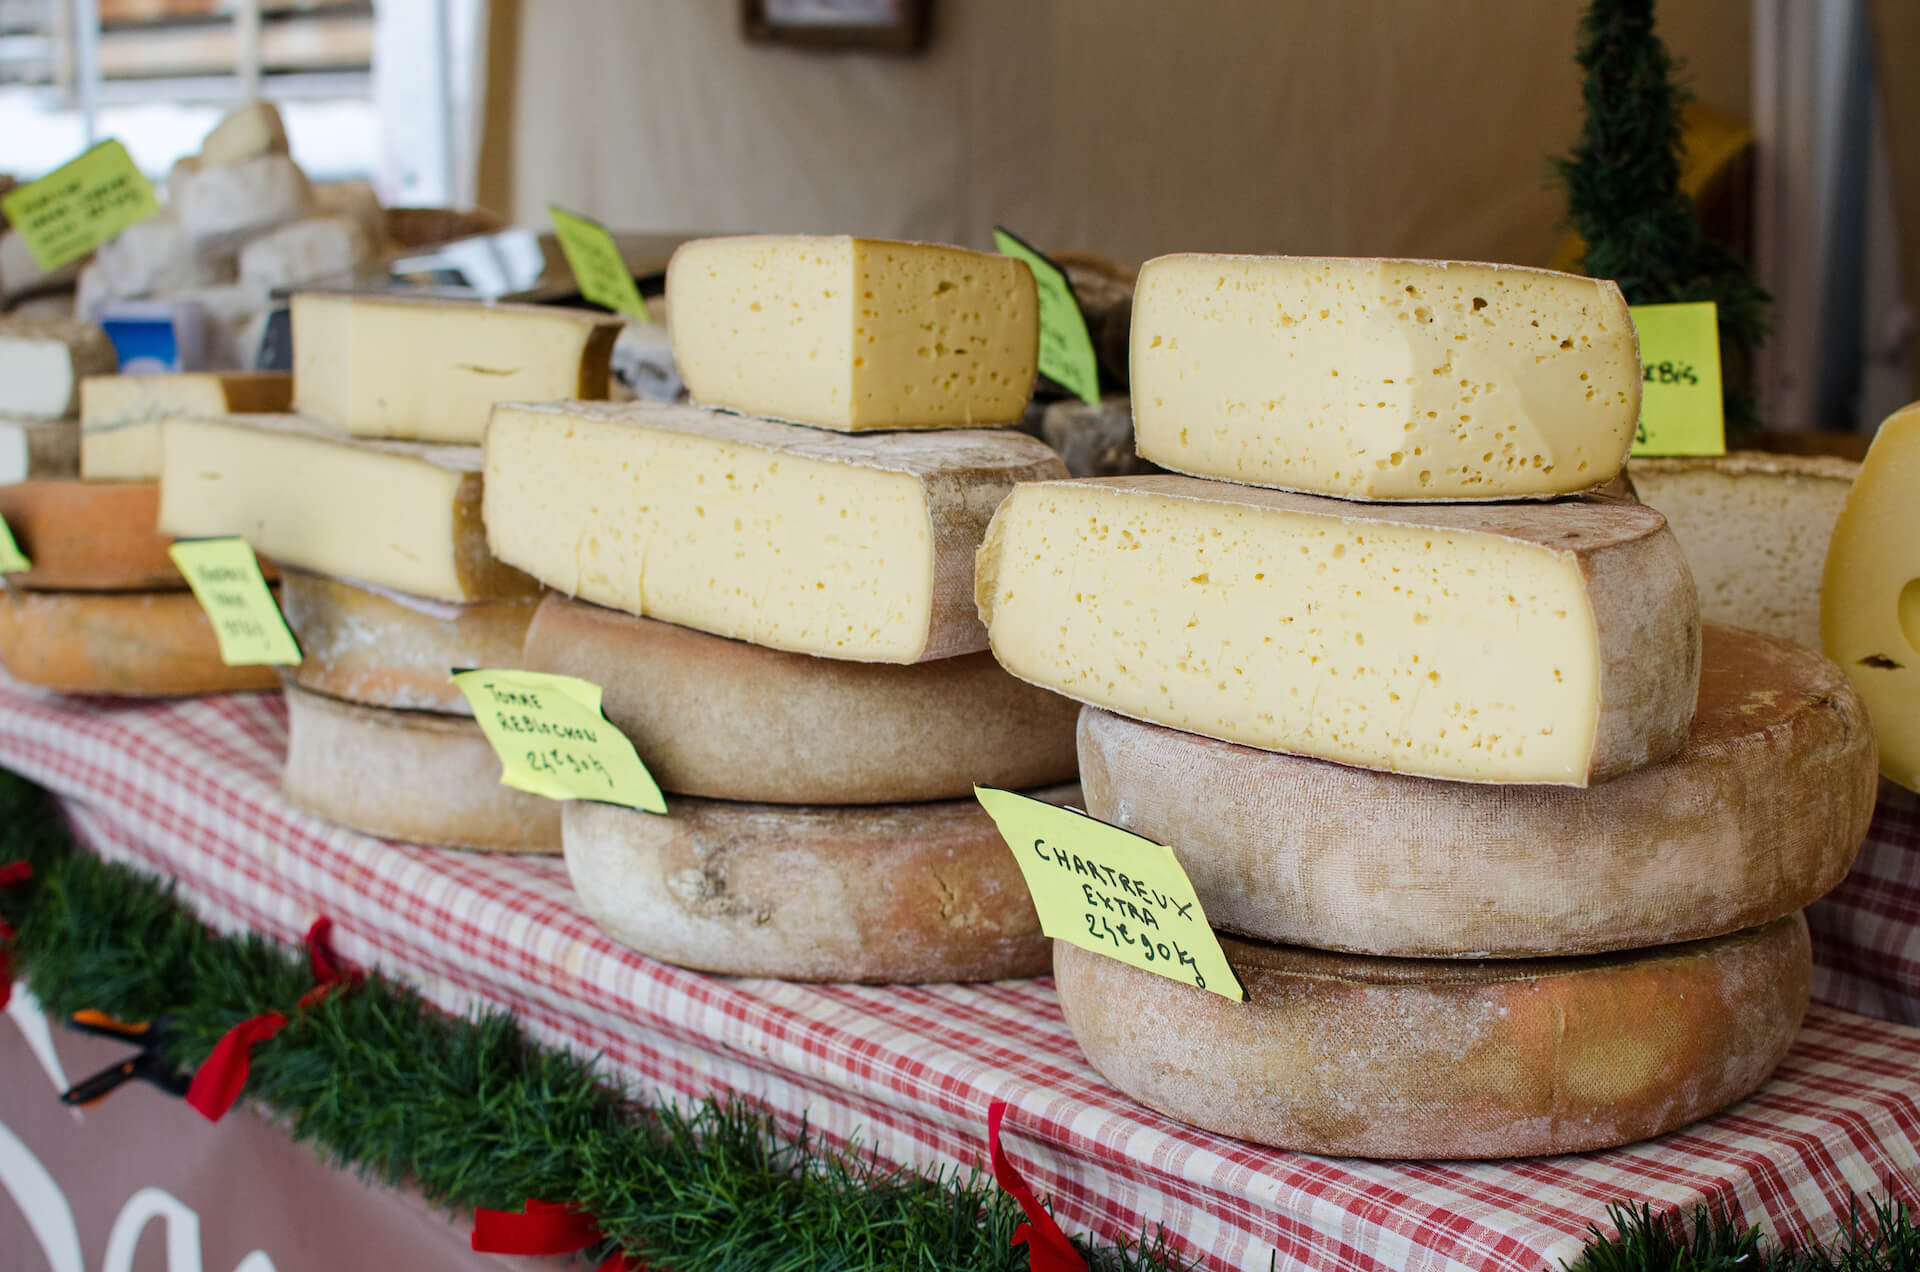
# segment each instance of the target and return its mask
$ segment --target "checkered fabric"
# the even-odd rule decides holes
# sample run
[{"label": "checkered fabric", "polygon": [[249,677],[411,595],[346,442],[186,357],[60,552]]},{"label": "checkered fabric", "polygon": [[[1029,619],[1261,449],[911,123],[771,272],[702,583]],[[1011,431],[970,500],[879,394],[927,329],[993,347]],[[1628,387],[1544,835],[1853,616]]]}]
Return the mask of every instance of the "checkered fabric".
[{"label": "checkered fabric", "polygon": [[[1120,1239],[1157,1226],[1208,1267],[1336,1270],[1495,1269],[1536,1272],[1573,1256],[1609,1201],[1646,1201],[1662,1207],[1728,1202],[1778,1233],[1829,1235],[1844,1219],[1847,1190],[1920,1197],[1920,1031],[1816,1004],[1794,1051],[1764,1090],[1725,1113],[1652,1143],[1610,1152],[1506,1163],[1371,1163],[1276,1152],[1187,1128],[1133,1104],[1104,1083],[1079,1056],[1047,979],[978,986],[864,987],[727,979],[662,966],[603,939],[574,902],[562,863],[400,846],[330,827],[287,805],[276,789],[287,724],[277,696],[236,696],[155,704],[52,696],[0,680],[0,763],[59,793],[80,838],[99,854],[178,880],[180,897],[220,930],[254,929],[293,943],[317,914],[331,915],[339,954],[412,984],[446,1010],[510,1009],[534,1037],[594,1055],[638,1093],[675,1098],[738,1090],[830,1136],[913,1166],[984,1166],[984,1123],[991,1099],[1011,1102],[1009,1152],[1069,1228]],[[1871,983],[1911,1017],[1915,985],[1910,926],[1863,899],[1873,882],[1829,908],[1823,931],[1872,934],[1877,944],[1827,956],[1827,984],[1867,983],[1853,968],[1898,964],[1905,971]],[[1894,800],[1869,861],[1914,851],[1913,803]],[[1914,874],[1906,873],[1906,915],[1914,914]]]},{"label": "checkered fabric", "polygon": [[1815,998],[1849,1010],[1911,1025],[1920,1025],[1920,796],[1882,780],[1873,827],[1848,878],[1835,891],[1808,910],[1816,957]]}]

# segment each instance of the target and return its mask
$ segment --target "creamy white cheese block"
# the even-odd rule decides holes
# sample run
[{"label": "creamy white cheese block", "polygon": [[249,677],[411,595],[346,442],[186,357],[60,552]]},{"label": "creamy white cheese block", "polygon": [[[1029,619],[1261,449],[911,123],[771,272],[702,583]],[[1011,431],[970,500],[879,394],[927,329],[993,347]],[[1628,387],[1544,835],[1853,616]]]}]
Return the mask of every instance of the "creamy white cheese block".
[{"label": "creamy white cheese block", "polygon": [[280,113],[272,103],[264,100],[251,100],[230,111],[216,124],[203,141],[199,155],[200,163],[207,167],[230,165],[265,155],[286,155],[289,151],[288,139]]},{"label": "creamy white cheese block", "polygon": [[347,215],[314,217],[283,226],[249,242],[239,253],[239,278],[242,285],[260,295],[311,283],[350,284],[354,279],[370,272],[377,262],[377,246],[367,236],[361,224]]},{"label": "creamy white cheese block", "polygon": [[1139,454],[1175,471],[1263,486],[1371,500],[1455,501],[1550,497],[1601,485],[1620,472],[1640,415],[1641,375],[1637,335],[1622,294],[1613,282],[1523,267],[1459,262],[1186,254],[1150,260],[1140,271],[1132,312],[1131,387]]},{"label": "creamy white cheese block", "polygon": [[856,661],[908,663],[975,652],[987,644],[971,600],[973,555],[995,506],[1016,483],[1064,475],[1064,466],[1045,444],[1019,433],[977,430],[850,437],[697,407],[560,402],[497,407],[487,438],[486,526],[494,553],[555,589],[609,607],[775,648]]},{"label": "creamy white cheese block", "polygon": [[978,557],[977,598],[997,659],[1018,677],[1098,707],[1226,741],[1434,778],[1587,786],[1671,755],[1686,740],[1699,673],[1699,614],[1681,549],[1656,511],[1599,499],[1553,505],[1373,506],[1166,475],[1033,483],[1017,487],[996,513]]},{"label": "creamy white cheese block", "polygon": [[1920,402],[1900,409],[1882,423],[1836,524],[1824,570],[1821,600],[1824,651],[1846,671],[1866,702],[1879,745],[1881,771],[1890,781],[1920,792]]},{"label": "creamy white cheese block", "polygon": [[482,498],[479,448],[353,439],[299,416],[239,415],[204,419],[172,418],[163,423],[160,531],[177,537],[244,536],[259,553],[295,566],[443,601],[464,602],[530,595],[538,584],[490,556],[480,518]]},{"label": "creamy white cheese block", "polygon": [[1255,1143],[1324,1156],[1394,1159],[1506,1158],[1589,1151],[1651,1138],[1722,1110],[1759,1087],[1787,1054],[1809,1001],[1812,966],[1807,924],[1799,914],[1712,940],[1597,957],[1496,962],[1381,959],[1224,939],[1221,944],[1248,996],[1240,1002],[1056,941],[1054,979],[1068,1025],[1094,1069],[1128,1096],[1179,1121]]},{"label": "creamy white cheese block", "polygon": [[432,299],[311,293],[295,296],[291,304],[296,409],[365,436],[471,443],[482,441],[493,404],[504,401],[607,398],[612,349],[623,321],[614,315],[553,307],[481,304]]},{"label": "creamy white cheese block", "polygon": [[77,475],[80,453],[79,427],[71,420],[16,420],[0,417],[0,485],[12,484],[38,478],[69,477]]},{"label": "creamy white cheese block", "polygon": [[80,384],[80,470],[86,480],[145,481],[158,479],[161,472],[160,422],[168,417],[287,412],[291,403],[291,376],[283,371],[89,376]]},{"label": "creamy white cheese block", "polygon": [[29,419],[63,419],[77,414],[81,381],[86,376],[112,373],[118,369],[118,355],[102,329],[93,324],[70,319],[0,317],[0,415]]},{"label": "creamy white cheese block", "polygon": [[205,165],[184,174],[173,206],[193,251],[201,256],[234,255],[248,241],[268,231],[312,214],[314,195],[302,170],[283,154],[264,154],[228,165]]},{"label": "creamy white cheese block", "polygon": [[1032,272],[1019,260],[955,247],[842,237],[746,236],[689,241],[676,251],[668,267],[667,290],[675,361],[695,402],[837,430],[965,428],[1015,424],[1031,396],[1038,362],[1038,304]]}]

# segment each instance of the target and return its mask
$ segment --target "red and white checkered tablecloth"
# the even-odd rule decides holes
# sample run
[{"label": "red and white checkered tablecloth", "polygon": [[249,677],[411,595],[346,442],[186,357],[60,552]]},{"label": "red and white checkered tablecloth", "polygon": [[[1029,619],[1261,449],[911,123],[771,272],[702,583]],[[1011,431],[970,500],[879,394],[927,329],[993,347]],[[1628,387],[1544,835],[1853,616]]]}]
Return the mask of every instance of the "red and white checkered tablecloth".
[{"label": "red and white checkered tablecloth", "polygon": [[[340,954],[417,986],[436,1004],[456,1012],[481,1004],[511,1009],[534,1037],[595,1055],[639,1093],[679,1097],[740,1090],[840,1141],[852,1138],[903,1164],[983,1166],[985,1112],[996,1096],[1012,1103],[1010,1152],[1069,1227],[1116,1239],[1158,1224],[1211,1267],[1296,1269],[1547,1269],[1574,1255],[1610,1200],[1646,1200],[1660,1207],[1727,1201],[1776,1232],[1830,1234],[1844,1218],[1847,1189],[1920,1200],[1920,1031],[1818,1003],[1790,1057],[1764,1090],[1726,1113],[1654,1142],[1612,1152],[1503,1163],[1371,1163],[1276,1152],[1186,1128],[1130,1103],[1086,1066],[1064,1024],[1048,979],[978,986],[868,987],[725,979],[659,965],[605,940],[574,903],[560,861],[475,855],[392,844],[330,827],[288,806],[276,790],[287,725],[277,696],[237,696],[152,704],[47,695],[0,679],[0,763],[59,793],[81,838],[100,854],[178,880],[180,897],[221,930],[254,929],[294,943],[317,914],[332,915]],[[1823,987],[1846,1003],[1915,1019],[1920,996],[1915,801],[1889,798],[1861,877],[1822,913]],[[1870,941],[1835,954],[1834,939]]]}]

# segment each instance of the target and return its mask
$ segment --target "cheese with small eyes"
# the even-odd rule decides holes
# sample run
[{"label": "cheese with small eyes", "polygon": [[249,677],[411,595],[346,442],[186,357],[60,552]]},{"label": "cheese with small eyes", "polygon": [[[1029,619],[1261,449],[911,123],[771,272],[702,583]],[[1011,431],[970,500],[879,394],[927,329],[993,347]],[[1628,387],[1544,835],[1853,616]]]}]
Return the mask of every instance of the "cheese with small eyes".
[{"label": "cheese with small eyes", "polygon": [[79,441],[81,476],[90,481],[154,481],[161,475],[160,421],[171,416],[214,416],[241,413],[279,413],[291,409],[292,377],[284,371],[139,375],[90,376],[82,381],[80,393],[81,436]]},{"label": "cheese with small eyes", "polygon": [[187,591],[102,593],[25,591],[0,589],[0,661],[15,680],[67,693],[148,697],[277,690],[280,681],[271,667],[224,665],[214,630],[199,602]]}]

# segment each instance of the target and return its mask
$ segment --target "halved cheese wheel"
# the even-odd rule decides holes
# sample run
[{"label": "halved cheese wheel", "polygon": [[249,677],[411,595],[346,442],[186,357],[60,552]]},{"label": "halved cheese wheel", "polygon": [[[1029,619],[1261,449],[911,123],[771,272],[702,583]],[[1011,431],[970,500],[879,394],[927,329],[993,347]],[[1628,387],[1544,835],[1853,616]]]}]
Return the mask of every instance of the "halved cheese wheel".
[{"label": "halved cheese wheel", "polygon": [[70,478],[78,475],[80,437],[79,426],[73,420],[42,420],[0,418],[0,484],[12,484],[37,478]]},{"label": "halved cheese wheel", "polygon": [[168,696],[271,690],[280,682],[271,667],[223,665],[214,628],[190,592],[116,593],[55,593],[0,590],[0,660],[15,680],[69,693],[138,696]]},{"label": "halved cheese wheel", "polygon": [[373,836],[415,843],[498,852],[556,855],[560,850],[560,803],[500,784],[501,763],[475,721],[427,712],[398,711],[344,702],[288,686],[289,738],[281,789],[291,802],[330,822]]},{"label": "halved cheese wheel", "polygon": [[187,585],[167,553],[171,539],[155,530],[160,488],[156,482],[100,483],[69,479],[45,479],[0,486],[0,513],[34,567],[31,571],[6,576],[6,586],[53,591],[135,591],[184,590]]},{"label": "halved cheese wheel", "polygon": [[1074,702],[1012,678],[985,652],[913,664],[859,663],[776,650],[618,612],[554,594],[543,602],[526,639],[525,667],[580,677],[603,686],[603,711],[629,738],[663,790],[717,798],[788,804],[879,804],[968,797],[975,782],[1015,789],[1069,781],[1075,775]]},{"label": "halved cheese wheel", "polygon": [[[875,807],[795,807],[676,798],[665,817],[609,805],[571,802],[564,813],[565,854],[573,884],[587,912],[613,939],[662,962],[718,973],[794,980],[899,983],[978,981],[1044,974],[1049,951],[1018,865],[987,815],[973,799]],[[1078,787],[1067,785],[1035,793],[1058,804],[1078,798]]]},{"label": "halved cheese wheel", "polygon": [[1810,996],[1811,952],[1806,921],[1797,914],[1712,940],[1590,958],[1471,963],[1370,958],[1223,939],[1222,945],[1248,996],[1243,1004],[1061,942],[1055,944],[1055,982],[1067,1022],[1093,1067],[1128,1096],[1177,1120],[1255,1143],[1320,1155],[1395,1159],[1502,1158],[1595,1150],[1652,1138],[1727,1107],[1761,1085],[1789,1050]]},{"label": "halved cheese wheel", "polygon": [[1082,774],[1090,814],[1173,847],[1212,924],[1261,939],[1368,954],[1443,958],[1556,956],[1638,948],[1718,935],[1800,910],[1843,880],[1868,829],[1877,791],[1875,748],[1864,705],[1840,668],[1810,649],[1781,638],[1707,624],[1699,697],[1690,738],[1677,756],[1588,789],[1439,783],[1236,746],[1090,709],[1079,724]]}]

